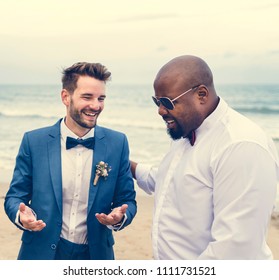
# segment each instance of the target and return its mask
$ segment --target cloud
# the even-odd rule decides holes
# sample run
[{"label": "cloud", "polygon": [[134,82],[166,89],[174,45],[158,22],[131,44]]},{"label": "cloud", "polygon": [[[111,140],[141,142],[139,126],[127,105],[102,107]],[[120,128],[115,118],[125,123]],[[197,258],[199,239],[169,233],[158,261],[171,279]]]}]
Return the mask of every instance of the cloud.
[{"label": "cloud", "polygon": [[264,10],[267,10],[279,8],[279,3],[269,3],[258,5],[255,4],[257,3],[253,3],[249,8],[247,6],[246,10],[252,11],[255,10],[253,11],[262,10],[260,11]]},{"label": "cloud", "polygon": [[160,46],[156,48],[156,51],[159,52],[163,52],[167,50],[168,48],[165,46]]},{"label": "cloud", "polygon": [[270,3],[260,6],[258,6],[257,9],[269,9],[278,8],[279,7],[279,3]]},{"label": "cloud", "polygon": [[151,14],[149,15],[140,15],[131,17],[127,17],[119,18],[112,21],[115,22],[130,22],[147,21],[153,20],[170,19],[178,18],[181,16],[177,14]]},{"label": "cloud", "polygon": [[277,50],[272,50],[268,52],[268,55],[273,55],[271,56],[277,55],[275,56],[279,55],[279,49]]},{"label": "cloud", "polygon": [[236,57],[237,54],[233,52],[228,52],[224,53],[223,57],[226,59],[228,59]]}]

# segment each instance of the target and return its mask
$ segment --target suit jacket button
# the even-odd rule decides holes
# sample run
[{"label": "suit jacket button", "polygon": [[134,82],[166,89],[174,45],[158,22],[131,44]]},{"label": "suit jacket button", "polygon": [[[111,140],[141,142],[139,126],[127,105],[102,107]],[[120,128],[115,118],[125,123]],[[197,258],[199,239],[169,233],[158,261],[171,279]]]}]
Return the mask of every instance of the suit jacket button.
[{"label": "suit jacket button", "polygon": [[57,244],[52,244],[51,247],[51,249],[55,250],[57,246],[55,245]]}]

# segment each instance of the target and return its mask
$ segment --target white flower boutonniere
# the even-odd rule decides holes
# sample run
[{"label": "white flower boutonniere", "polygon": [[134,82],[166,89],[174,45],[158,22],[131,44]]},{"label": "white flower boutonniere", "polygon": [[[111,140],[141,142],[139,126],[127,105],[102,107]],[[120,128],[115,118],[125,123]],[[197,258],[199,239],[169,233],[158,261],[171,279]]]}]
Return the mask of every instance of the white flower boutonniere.
[{"label": "white flower boutonniere", "polygon": [[96,186],[96,184],[97,184],[100,177],[104,177],[105,180],[107,176],[108,177],[110,170],[111,172],[111,167],[108,166],[108,164],[102,161],[101,161],[95,166],[97,167],[94,180],[94,186]]}]

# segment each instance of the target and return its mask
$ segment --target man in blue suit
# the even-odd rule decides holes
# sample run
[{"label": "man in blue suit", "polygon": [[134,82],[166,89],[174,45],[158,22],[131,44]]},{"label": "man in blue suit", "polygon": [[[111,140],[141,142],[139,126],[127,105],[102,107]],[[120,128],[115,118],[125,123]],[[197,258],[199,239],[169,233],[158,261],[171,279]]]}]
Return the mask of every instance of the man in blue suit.
[{"label": "man in blue suit", "polygon": [[60,120],[53,126],[39,129],[25,133],[16,159],[16,163],[11,184],[5,199],[5,210],[11,221],[23,231],[21,246],[18,259],[48,260],[61,259],[83,260],[94,259],[114,259],[113,247],[114,243],[112,230],[119,231],[132,222],[137,210],[135,198],[134,184],[130,170],[128,141],[124,134],[96,125],[98,116],[102,112],[106,96],[105,91],[105,86],[111,74],[104,66],[98,63],[84,63],[75,64],[64,70],[62,80],[63,88],[61,94],[62,101],[66,107],[66,117]]}]

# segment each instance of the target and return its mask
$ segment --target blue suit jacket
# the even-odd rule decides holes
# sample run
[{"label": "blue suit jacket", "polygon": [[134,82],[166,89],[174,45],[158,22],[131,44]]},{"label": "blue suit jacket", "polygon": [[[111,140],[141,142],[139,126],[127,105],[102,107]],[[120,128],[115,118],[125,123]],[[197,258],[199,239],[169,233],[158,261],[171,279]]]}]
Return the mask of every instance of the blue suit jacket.
[{"label": "blue suit jacket", "polygon": [[[17,156],[15,169],[10,187],[5,199],[5,210],[11,221],[14,223],[20,202],[23,202],[34,210],[38,218],[43,220],[47,226],[40,232],[23,231],[22,243],[18,259],[54,259],[55,253],[62,227],[62,186],[61,163],[60,120],[53,126],[39,129],[25,133]],[[131,223],[137,211],[135,197],[134,184],[130,170],[128,142],[125,134],[101,127],[95,126],[95,144],[90,187],[89,191],[87,224],[88,234],[88,243],[90,250],[91,259],[114,259],[113,246],[114,242],[112,231],[97,221],[94,213],[110,213],[111,209],[125,203],[128,204],[127,217],[124,227]],[[106,180],[100,178],[96,186],[92,186],[95,175],[96,165],[101,161],[107,162],[112,168]]]}]

